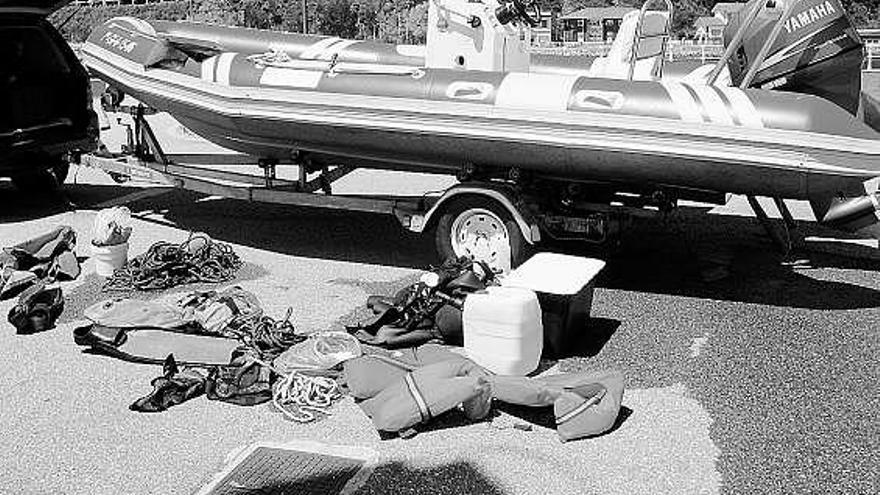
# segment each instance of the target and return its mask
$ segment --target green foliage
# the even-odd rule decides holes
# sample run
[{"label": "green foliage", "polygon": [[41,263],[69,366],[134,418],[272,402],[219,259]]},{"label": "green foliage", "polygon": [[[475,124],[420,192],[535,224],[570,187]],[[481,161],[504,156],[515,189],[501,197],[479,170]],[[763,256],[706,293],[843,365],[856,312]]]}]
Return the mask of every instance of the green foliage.
[{"label": "green foliage", "polygon": [[330,34],[344,38],[355,38],[358,34],[358,25],[357,27],[358,16],[357,11],[353,9],[349,0],[325,0],[317,5],[315,11],[315,28],[318,33]]},{"label": "green foliage", "polygon": [[192,6],[187,12],[186,20],[206,23],[226,25],[242,25],[242,12],[240,0],[200,0],[202,1],[192,2]]},{"label": "green foliage", "polygon": [[92,7],[76,5],[69,5],[52,14],[49,19],[56,27],[60,27],[60,33],[70,42],[82,42],[87,38],[94,26],[99,25],[114,17],[121,16],[131,16],[146,19],[178,20],[185,19],[191,2],[185,1],[156,4],[105,6]]},{"label": "green foliage", "polygon": [[[241,0],[240,4],[241,14],[241,25],[247,27],[261,29],[278,30],[294,32],[302,32],[302,2],[298,0],[287,1],[281,0]],[[310,17],[309,24],[313,24]]]},{"label": "green foliage", "polygon": [[679,38],[692,37],[695,32],[694,24],[699,16],[711,16],[711,10],[698,0],[679,0],[674,3],[674,12],[672,26],[673,37]]},{"label": "green foliage", "polygon": [[[68,6],[53,14],[49,19],[57,25],[64,22],[61,32],[69,40],[76,42],[83,41],[94,26],[116,16],[132,16],[147,19],[186,20],[296,32],[302,32],[302,0],[189,0],[156,4],[84,7],[80,6]],[[424,0],[306,0],[308,32],[339,36],[344,38],[369,39],[398,43],[423,43],[426,36],[428,3]],[[673,0],[675,11],[673,22],[673,36],[686,37],[693,35],[695,20],[700,16],[709,16],[717,0]],[[542,0],[542,8],[556,13],[555,27],[560,28],[558,16],[586,7],[621,6],[639,8],[644,0]],[[842,0],[857,27],[880,27],[880,0]]]}]

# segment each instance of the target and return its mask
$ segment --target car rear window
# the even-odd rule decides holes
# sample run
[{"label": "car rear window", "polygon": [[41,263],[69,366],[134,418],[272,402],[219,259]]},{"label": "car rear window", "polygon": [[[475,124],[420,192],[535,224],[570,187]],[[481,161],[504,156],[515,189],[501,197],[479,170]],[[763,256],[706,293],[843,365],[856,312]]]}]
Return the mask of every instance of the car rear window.
[{"label": "car rear window", "polygon": [[23,26],[0,26],[0,73],[31,74],[55,74],[70,73],[70,68],[63,54],[57,46],[55,40],[39,27]]}]

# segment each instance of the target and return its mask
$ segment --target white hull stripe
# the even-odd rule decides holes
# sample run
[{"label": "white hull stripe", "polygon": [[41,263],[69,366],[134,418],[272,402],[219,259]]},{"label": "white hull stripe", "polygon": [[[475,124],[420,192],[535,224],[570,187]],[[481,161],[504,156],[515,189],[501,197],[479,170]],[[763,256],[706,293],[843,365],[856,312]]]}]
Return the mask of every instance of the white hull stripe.
[{"label": "white hull stripe", "polygon": [[215,82],[215,73],[217,60],[218,56],[213,56],[204,60],[201,64],[201,80],[209,82]]},{"label": "white hull stripe", "polygon": [[703,123],[704,121],[699,107],[694,99],[685,87],[681,83],[665,81],[659,81],[669,95],[675,107],[678,111],[681,119],[686,122],[697,123]]},{"label": "white hull stripe", "polygon": [[696,85],[682,84],[687,88],[694,92],[701,103],[705,113],[713,123],[725,125],[734,125],[733,121],[724,103],[712,87],[703,85]]},{"label": "white hull stripe", "polygon": [[228,86],[230,85],[230,73],[232,64],[234,59],[237,54],[235,53],[225,52],[220,55],[217,62],[216,77],[216,82]]},{"label": "white hull stripe", "polygon": [[303,59],[315,59],[323,53],[329,46],[342,40],[337,37],[328,37],[313,44],[302,52],[299,57]]},{"label": "white hull stripe", "polygon": [[729,87],[717,87],[718,90],[729,100],[734,113],[742,126],[758,129],[764,129],[763,122],[759,113],[750,99],[743,91],[737,88]]},{"label": "white hull stripe", "polygon": [[342,40],[338,43],[333,44],[323,51],[317,58],[321,60],[330,60],[336,55],[345,49],[354,44],[359,43],[359,40]]},{"label": "white hull stripe", "polygon": [[572,89],[579,76],[564,76],[524,73],[509,73],[502,81],[496,93],[495,105],[500,107],[539,110],[546,110],[563,112],[567,110]]},{"label": "white hull stripe", "polygon": [[316,71],[277,68],[270,67],[265,69],[260,79],[260,84],[270,86],[276,86],[298,88],[306,88],[313,89],[317,88],[323,73]]},{"label": "white hull stripe", "polygon": [[727,96],[716,87],[712,87],[712,90],[716,93],[723,103],[725,109],[728,114],[732,119],[733,125],[737,126],[741,126],[743,125],[738,116],[736,111],[734,110],[733,105]]}]

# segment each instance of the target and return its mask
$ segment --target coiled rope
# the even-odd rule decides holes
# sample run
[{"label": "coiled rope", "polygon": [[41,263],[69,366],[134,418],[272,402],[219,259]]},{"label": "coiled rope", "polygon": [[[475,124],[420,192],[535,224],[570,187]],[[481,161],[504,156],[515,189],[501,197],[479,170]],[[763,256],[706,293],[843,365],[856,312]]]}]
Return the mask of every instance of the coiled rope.
[{"label": "coiled rope", "polygon": [[293,309],[289,307],[284,318],[280,320],[276,320],[268,316],[263,315],[257,318],[249,318],[236,323],[236,325],[228,327],[228,331],[239,339],[244,344],[254,350],[262,357],[267,359],[275,357],[292,346],[306,339],[306,337],[296,334],[294,326],[290,321]]},{"label": "coiled rope", "polygon": [[320,415],[328,416],[332,415],[330,409],[335,401],[342,398],[343,394],[336,381],[331,378],[320,376],[306,375],[297,369],[285,375],[270,363],[253,357],[254,362],[267,367],[277,374],[284,376],[273,385],[272,404],[287,418],[298,423],[307,423],[317,420]]},{"label": "coiled rope", "polygon": [[291,420],[302,423],[312,422],[319,418],[315,414],[330,415],[329,409],[335,400],[339,399],[343,396],[335,380],[326,377],[305,375],[297,371],[293,371],[277,382],[273,387],[273,405]]},{"label": "coiled rope", "polygon": [[179,285],[198,282],[219,283],[232,280],[243,263],[229,245],[216,242],[206,235],[192,235],[180,245],[163,241],[155,243],[144,253],[130,260],[121,268],[116,270],[103,287],[103,291],[125,291],[136,290],[145,291],[165,289]]}]

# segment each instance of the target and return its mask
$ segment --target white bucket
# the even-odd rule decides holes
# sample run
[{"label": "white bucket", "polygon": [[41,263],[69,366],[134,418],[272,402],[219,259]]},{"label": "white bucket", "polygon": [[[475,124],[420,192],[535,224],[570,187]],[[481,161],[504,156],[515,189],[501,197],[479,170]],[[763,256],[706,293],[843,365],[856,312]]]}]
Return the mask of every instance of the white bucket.
[{"label": "white bucket", "polygon": [[99,276],[106,277],[112,276],[115,270],[122,267],[127,261],[129,243],[125,242],[124,243],[107,246],[99,246],[92,244],[92,251],[96,272]]}]

